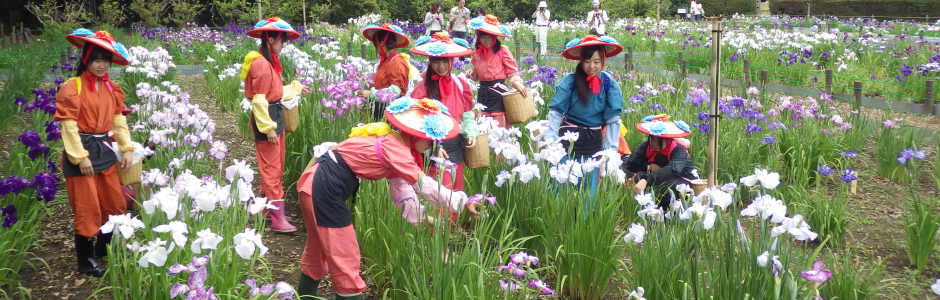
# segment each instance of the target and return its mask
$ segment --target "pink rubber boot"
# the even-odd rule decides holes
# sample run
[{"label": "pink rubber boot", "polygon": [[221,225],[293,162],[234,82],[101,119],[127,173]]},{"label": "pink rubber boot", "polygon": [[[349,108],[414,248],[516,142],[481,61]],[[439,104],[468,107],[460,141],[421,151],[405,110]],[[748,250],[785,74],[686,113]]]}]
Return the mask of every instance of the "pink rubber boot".
[{"label": "pink rubber boot", "polygon": [[284,200],[275,200],[270,203],[279,209],[268,211],[270,217],[271,223],[271,230],[275,232],[284,233],[288,233],[297,231],[296,227],[289,223],[285,214],[285,204]]}]

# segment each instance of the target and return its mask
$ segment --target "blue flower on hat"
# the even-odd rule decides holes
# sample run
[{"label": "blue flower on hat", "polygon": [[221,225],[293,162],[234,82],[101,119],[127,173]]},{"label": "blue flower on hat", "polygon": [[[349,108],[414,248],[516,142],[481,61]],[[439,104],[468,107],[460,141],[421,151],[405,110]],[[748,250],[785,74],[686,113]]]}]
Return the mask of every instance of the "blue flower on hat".
[{"label": "blue flower on hat", "polygon": [[580,38],[575,38],[568,42],[565,46],[566,49],[568,49],[575,46],[579,44],[581,40]]},{"label": "blue flower on hat", "polygon": [[405,96],[392,101],[386,109],[390,114],[396,114],[404,111],[408,109],[412,106],[412,100],[409,96]]},{"label": "blue flower on hat", "polygon": [[673,122],[678,128],[686,132],[691,132],[691,130],[688,124],[683,121],[679,120],[677,120]]},{"label": "blue flower on hat", "polygon": [[124,58],[126,59],[130,57],[129,56],[127,50],[124,45],[118,42],[114,42],[113,44],[113,48]]},{"label": "blue flower on hat", "polygon": [[429,137],[433,139],[438,140],[442,139],[446,136],[447,132],[445,126],[445,121],[441,115],[432,114],[425,116],[422,126],[422,131]]},{"label": "blue flower on hat", "polygon": [[483,17],[475,17],[477,18],[473,18],[468,24],[471,28],[471,29],[475,30],[478,28],[482,27],[484,24],[484,22]]},{"label": "blue flower on hat", "polygon": [[417,45],[421,45],[426,43],[432,40],[430,36],[423,36],[415,41],[416,46]]},{"label": "blue flower on hat", "polygon": [[254,27],[257,28],[259,28],[264,26],[269,22],[266,20],[260,20],[260,21],[256,23]]},{"label": "blue flower on hat", "polygon": [[501,32],[507,36],[511,36],[511,32],[509,31],[507,27],[503,26],[499,26]]},{"label": "blue flower on hat", "polygon": [[649,115],[645,117],[640,121],[643,122],[649,122],[653,120],[656,116],[657,115]]},{"label": "blue flower on hat", "polygon": [[654,122],[649,125],[648,126],[649,131],[653,134],[664,134],[666,130],[666,128],[663,122]]},{"label": "blue flower on hat", "polygon": [[459,45],[460,45],[467,48],[471,48],[469,44],[469,42],[464,39],[460,38],[453,38],[452,40]]},{"label": "blue flower on hat", "polygon": [[404,33],[403,29],[396,25],[391,25],[390,28],[396,32],[403,34],[405,34]]},{"label": "blue flower on hat", "polygon": [[293,29],[290,25],[283,21],[279,21],[274,23],[274,26],[281,29],[293,30]]},{"label": "blue flower on hat", "polygon": [[79,29],[75,29],[70,35],[82,36],[87,37],[92,37],[95,35],[94,34],[91,30],[84,28],[77,28]]},{"label": "blue flower on hat", "polygon": [[428,53],[432,55],[440,55],[446,53],[447,49],[448,48],[444,45],[439,43],[435,43],[435,44],[430,45],[426,51]]}]

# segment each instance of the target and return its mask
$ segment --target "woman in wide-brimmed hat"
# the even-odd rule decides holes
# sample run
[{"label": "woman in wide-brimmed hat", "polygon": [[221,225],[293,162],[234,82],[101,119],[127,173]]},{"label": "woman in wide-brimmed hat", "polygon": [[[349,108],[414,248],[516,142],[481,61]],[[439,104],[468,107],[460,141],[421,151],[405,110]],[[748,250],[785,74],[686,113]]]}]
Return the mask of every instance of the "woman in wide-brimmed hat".
[{"label": "woman in wide-brimmed hat", "polygon": [[[563,135],[576,133],[579,137],[575,142],[563,141],[564,147],[573,149],[572,158],[583,160],[603,150],[618,150],[620,143],[620,119],[623,103],[623,96],[619,85],[610,73],[604,71],[606,58],[616,56],[623,48],[612,38],[589,35],[583,38],[571,40],[561,55],[568,59],[578,61],[575,71],[563,77],[556,85],[555,94],[549,106],[548,120],[549,126],[545,136],[551,140]],[[583,176],[590,186],[590,193],[592,197],[596,191],[599,173],[595,170]],[[586,201],[587,209],[593,206],[592,202]]]},{"label": "woman in wide-brimmed hat", "polygon": [[260,49],[249,53],[245,56],[240,77],[244,83],[244,94],[251,102],[250,126],[254,134],[257,164],[261,180],[261,193],[272,202],[276,209],[266,211],[266,215],[271,218],[271,231],[284,233],[297,231],[295,226],[291,225],[285,214],[284,191],[282,181],[286,151],[284,111],[282,100],[290,100],[307,91],[295,81],[287,87],[283,86],[282,71],[279,55],[286,42],[300,37],[300,33],[296,31],[286,22],[276,17],[272,17],[256,23],[253,29],[247,32],[248,36],[261,40]]},{"label": "woman in wide-brimmed hat", "polygon": [[372,25],[368,26],[362,30],[363,37],[372,42],[378,52],[379,63],[376,69],[373,86],[370,90],[363,90],[358,92],[358,96],[369,98],[373,103],[372,108],[374,121],[382,120],[386,104],[375,93],[383,89],[388,93],[394,94],[397,98],[405,95],[409,89],[409,78],[416,75],[412,74],[408,56],[402,53],[398,53],[397,49],[409,46],[410,40],[400,27],[387,23],[380,26]]},{"label": "woman in wide-brimmed hat", "polygon": [[[110,215],[117,215],[125,213],[127,203],[123,195],[118,173],[118,167],[125,168],[129,167],[134,146],[131,142],[127,121],[123,113],[125,109],[125,92],[118,84],[109,80],[108,70],[112,64],[128,65],[128,54],[124,46],[116,41],[112,35],[105,31],[94,32],[81,28],[66,36],[67,41],[82,51],[77,75],[63,83],[58,90],[56,98],[56,112],[53,118],[60,121],[64,148],[63,171],[67,185],[68,198],[74,213],[75,247],[79,273],[100,277],[106,272],[103,260],[112,235],[98,232]],[[112,148],[109,133],[113,135],[122,154],[121,159]],[[98,235],[94,245],[90,239]]]},{"label": "woman in wide-brimmed hat", "polygon": [[427,220],[424,207],[417,199],[416,193],[456,214],[464,209],[476,216],[479,203],[467,202],[467,194],[447,189],[422,172],[417,157],[430,148],[431,142],[451,139],[459,133],[460,127],[445,105],[435,100],[403,97],[389,103],[385,114],[389,123],[380,122],[362,125],[353,129],[349,138],[312,159],[298,181],[297,188],[307,233],[307,238],[301,261],[302,274],[298,288],[300,298],[316,296],[319,281],[329,274],[338,299],[360,299],[367,286],[360,275],[360,253],[352,220],[352,209],[345,204],[347,199],[358,191],[359,179],[370,180],[389,179],[390,197],[407,221],[416,225]]},{"label": "woman in wide-brimmed hat", "polygon": [[[475,104],[470,86],[466,79],[452,74],[452,65],[454,58],[468,55],[473,52],[465,40],[458,38],[452,38],[445,32],[440,32],[430,36],[423,37],[416,41],[416,46],[411,49],[412,53],[429,57],[428,67],[424,74],[422,81],[418,83],[410,96],[414,98],[425,98],[438,99],[448,108],[451,117],[462,124],[463,133],[452,138],[441,141],[441,145],[445,152],[445,157],[455,164],[454,169],[443,173],[442,183],[447,187],[456,190],[463,190],[464,147],[471,148],[475,145],[476,135],[475,130],[467,130],[474,125],[474,114],[472,110]],[[432,165],[429,171],[432,177],[438,175],[438,169],[436,165]]]},{"label": "woman in wide-brimmed hat", "polygon": [[470,28],[474,30],[476,35],[475,50],[471,57],[471,63],[473,67],[469,75],[470,79],[480,82],[476,101],[485,106],[483,114],[491,117],[498,121],[502,127],[508,128],[509,124],[506,119],[505,110],[502,97],[499,93],[491,89],[494,85],[504,83],[508,80],[510,86],[519,91],[524,97],[528,97],[528,92],[519,74],[518,66],[509,49],[500,42],[499,38],[511,36],[508,28],[500,24],[497,17],[490,15],[483,17],[478,17],[471,20],[469,24]]},{"label": "woman in wide-brimmed hat", "polygon": [[670,194],[676,195],[675,187],[681,184],[689,184],[693,180],[698,178],[697,172],[688,151],[689,143],[685,138],[691,133],[690,127],[684,122],[679,120],[671,121],[669,115],[649,115],[636,125],[636,129],[648,136],[648,140],[639,145],[625,162],[623,167],[629,178],[635,176],[635,192],[644,192],[647,186],[652,186],[654,190],[659,196],[661,208],[667,208]]}]

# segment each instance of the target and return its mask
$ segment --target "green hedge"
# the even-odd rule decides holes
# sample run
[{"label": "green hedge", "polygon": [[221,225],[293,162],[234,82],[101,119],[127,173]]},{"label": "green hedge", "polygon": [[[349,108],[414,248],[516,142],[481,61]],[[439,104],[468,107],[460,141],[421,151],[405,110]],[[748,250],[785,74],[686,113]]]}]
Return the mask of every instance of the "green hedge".
[{"label": "green hedge", "polygon": [[[830,1],[812,0],[810,10],[813,15],[856,16],[880,16],[905,17],[940,16],[940,0],[852,0]],[[807,8],[806,1],[771,1],[771,13],[776,14],[805,15]]]}]

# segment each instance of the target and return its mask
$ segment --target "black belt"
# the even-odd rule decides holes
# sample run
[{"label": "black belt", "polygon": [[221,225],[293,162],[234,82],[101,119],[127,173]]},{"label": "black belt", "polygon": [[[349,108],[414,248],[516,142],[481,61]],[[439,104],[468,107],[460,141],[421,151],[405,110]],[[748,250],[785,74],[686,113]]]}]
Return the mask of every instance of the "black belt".
[{"label": "black belt", "polygon": [[505,112],[502,95],[490,88],[494,85],[504,82],[503,78],[499,80],[487,81],[480,81],[477,98],[478,102],[486,106],[483,112]]},{"label": "black belt", "polygon": [[[112,148],[110,139],[107,132],[105,133],[79,133],[83,148],[88,152],[88,157],[96,174],[101,172],[109,168],[117,162],[118,158],[115,152]],[[67,158],[65,153],[63,153],[63,174],[68,177],[75,176],[83,176],[79,166],[70,162]]]},{"label": "black belt", "polygon": [[339,153],[330,151],[317,159],[317,169],[312,183],[313,191],[314,212],[316,216],[317,226],[339,228],[351,225],[352,221],[351,211],[344,201],[350,198],[354,199],[359,187],[359,180]]},{"label": "black belt", "polygon": [[[596,126],[592,127],[583,125],[566,120],[562,126],[559,129],[558,135],[562,136],[567,132],[574,132],[578,133],[578,138],[575,142],[572,149],[575,156],[592,156],[603,149],[603,143],[602,132],[603,126]],[[566,141],[562,141],[563,146],[568,149],[570,142]]]},{"label": "black belt", "polygon": [[[286,126],[284,120],[284,109],[281,104],[281,100],[279,99],[276,101],[268,103],[268,113],[270,118],[277,124],[277,128],[275,130],[278,135],[282,134],[284,131]],[[250,125],[255,137],[255,141],[267,141],[267,135],[262,133],[257,129],[257,125],[254,118],[253,113],[249,111],[249,119]]]}]

